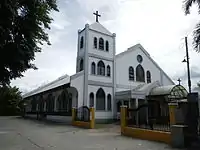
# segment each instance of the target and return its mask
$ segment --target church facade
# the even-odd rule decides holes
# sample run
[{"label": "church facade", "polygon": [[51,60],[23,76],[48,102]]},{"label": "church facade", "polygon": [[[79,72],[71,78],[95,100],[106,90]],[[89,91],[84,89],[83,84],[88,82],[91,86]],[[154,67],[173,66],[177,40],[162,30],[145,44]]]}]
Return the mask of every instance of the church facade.
[{"label": "church facade", "polygon": [[97,21],[91,25],[87,24],[82,30],[78,30],[78,34],[76,66],[76,73],[71,76],[66,75],[44,86],[38,88],[24,95],[23,97],[27,102],[27,111],[35,111],[39,110],[54,112],[69,110],[73,107],[77,107],[86,106],[95,108],[95,120],[111,120],[117,118],[120,106],[123,104],[136,109],[140,103],[146,101],[146,97],[150,94],[151,91],[157,87],[174,85],[175,84],[150,56],[148,52],[139,44],[133,46],[121,53],[116,55],[116,34],[112,33]]}]

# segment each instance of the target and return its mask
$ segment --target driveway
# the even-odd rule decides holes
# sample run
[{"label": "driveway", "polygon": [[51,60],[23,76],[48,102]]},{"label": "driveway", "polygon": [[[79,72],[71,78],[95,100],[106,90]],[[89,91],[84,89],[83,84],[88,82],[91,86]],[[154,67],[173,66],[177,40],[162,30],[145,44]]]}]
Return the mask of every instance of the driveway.
[{"label": "driveway", "polygon": [[[59,123],[52,123],[20,118],[21,117],[0,117],[0,150],[171,150],[171,148],[167,145],[160,143],[153,142],[130,138],[121,136],[120,133],[119,126],[115,125],[109,125],[103,128],[99,129],[92,129],[88,130],[86,129],[82,129]],[[177,150],[176,148],[172,150]]]}]

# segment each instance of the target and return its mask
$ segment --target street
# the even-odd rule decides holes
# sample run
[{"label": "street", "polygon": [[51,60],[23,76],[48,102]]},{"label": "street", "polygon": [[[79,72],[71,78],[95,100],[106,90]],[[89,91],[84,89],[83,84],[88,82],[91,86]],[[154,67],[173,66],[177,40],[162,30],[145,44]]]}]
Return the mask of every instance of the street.
[{"label": "street", "polygon": [[107,128],[93,129],[84,129],[73,127],[69,125],[54,123],[47,123],[47,122],[28,119],[24,119],[20,117],[0,117],[0,150],[84,150],[88,149],[95,150],[170,150],[171,148],[167,145],[160,143],[153,142],[136,139],[128,138],[130,137],[125,137],[120,135],[120,129],[118,125],[109,126],[109,124]]}]

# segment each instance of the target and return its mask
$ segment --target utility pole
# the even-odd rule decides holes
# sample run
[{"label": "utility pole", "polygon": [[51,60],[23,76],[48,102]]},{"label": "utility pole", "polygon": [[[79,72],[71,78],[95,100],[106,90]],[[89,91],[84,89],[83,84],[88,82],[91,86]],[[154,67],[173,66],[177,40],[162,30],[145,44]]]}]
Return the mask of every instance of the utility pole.
[{"label": "utility pole", "polygon": [[188,83],[189,93],[191,93],[191,83],[190,74],[189,61],[188,47],[187,37],[185,37],[185,41],[186,51],[186,57],[187,61],[186,59],[187,64],[187,68],[188,78]]}]

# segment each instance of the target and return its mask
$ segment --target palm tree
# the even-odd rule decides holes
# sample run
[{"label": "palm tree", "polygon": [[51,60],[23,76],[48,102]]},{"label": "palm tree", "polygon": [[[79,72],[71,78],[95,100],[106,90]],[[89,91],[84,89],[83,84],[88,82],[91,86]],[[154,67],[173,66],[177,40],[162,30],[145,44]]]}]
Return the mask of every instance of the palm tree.
[{"label": "palm tree", "polygon": [[[194,49],[198,52],[200,52],[199,46],[200,44],[200,21],[196,26],[193,32],[193,43]],[[199,11],[198,11],[200,14],[200,0],[184,0],[184,9],[185,15],[191,14],[190,13],[190,9],[192,5],[196,3],[198,6]]]}]

